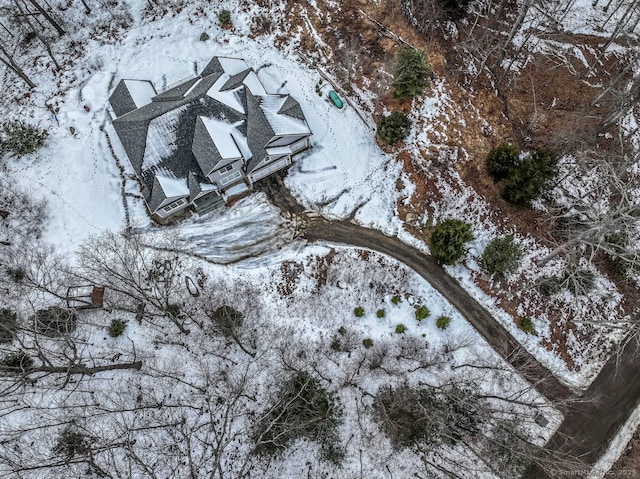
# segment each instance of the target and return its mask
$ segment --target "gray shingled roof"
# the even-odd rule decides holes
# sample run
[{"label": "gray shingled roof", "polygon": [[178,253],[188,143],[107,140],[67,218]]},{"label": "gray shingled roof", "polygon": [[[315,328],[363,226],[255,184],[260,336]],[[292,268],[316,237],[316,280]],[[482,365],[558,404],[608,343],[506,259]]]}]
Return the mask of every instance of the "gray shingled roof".
[{"label": "gray shingled roof", "polygon": [[[248,88],[239,89],[239,97],[246,115],[223,103],[208,96],[207,93],[225,72],[218,58],[214,58],[205,68],[200,76],[189,80],[184,83],[153,97],[151,103],[136,109],[135,104],[123,81],[118,84],[109,101],[118,117],[112,123],[133,166],[143,185],[142,192],[150,209],[154,211],[167,199],[156,176],[158,171],[169,172],[178,179],[182,178],[187,181],[191,200],[201,192],[201,183],[209,182],[205,177],[220,161],[221,157],[200,117],[211,118],[235,124],[240,123],[237,128],[246,138],[253,157],[247,163],[247,173],[251,173],[266,156],[265,145],[274,137],[274,132],[261,106],[261,97],[255,97]],[[162,151],[162,158],[144,159],[150,128],[165,128],[157,131],[166,132],[168,127],[175,131],[175,138],[169,139],[170,143],[159,149],[155,147],[148,155],[154,155],[156,151]],[[279,95],[284,101],[277,113],[304,121],[304,115],[298,102],[289,96]],[[228,78],[220,90],[239,88],[252,69],[248,69]]]},{"label": "gray shingled roof", "polygon": [[188,185],[190,193],[190,198],[193,199],[202,192],[202,188],[199,184],[205,180],[201,176],[194,172],[189,172],[188,181]]},{"label": "gray shingled roof", "polygon": [[192,146],[192,152],[203,174],[207,176],[222,159],[212,139],[202,121],[199,117],[196,120]]},{"label": "gray shingled roof", "polygon": [[248,69],[244,71],[230,77],[225,83],[220,90],[224,91],[240,87],[242,83],[248,74],[253,70]]},{"label": "gray shingled roof", "polygon": [[137,107],[126,86],[124,80],[120,80],[109,99],[109,102],[114,112],[118,117],[123,115],[136,109]]},{"label": "gray shingled roof", "polygon": [[177,100],[181,100],[186,92],[201,78],[196,77],[184,82],[152,98],[152,101],[160,101]]},{"label": "gray shingled roof", "polygon": [[222,67],[218,58],[214,57],[207,65],[202,72],[201,75],[203,78],[210,75],[216,73],[221,74],[225,71]]},{"label": "gray shingled roof", "polygon": [[155,212],[159,207],[167,198],[163,190],[157,177],[154,176],[151,190],[151,194],[146,198],[148,206],[151,212]]},{"label": "gray shingled roof", "polygon": [[245,95],[248,121],[247,130],[247,135],[248,145],[253,154],[253,156],[247,164],[247,173],[251,173],[266,156],[265,146],[270,139],[275,135],[263,111],[260,107],[258,99],[250,92],[248,88],[245,88]]},{"label": "gray shingled roof", "polygon": [[278,112],[279,113],[288,115],[301,120],[306,120],[306,119],[300,105],[294,98],[288,95],[284,103]]}]

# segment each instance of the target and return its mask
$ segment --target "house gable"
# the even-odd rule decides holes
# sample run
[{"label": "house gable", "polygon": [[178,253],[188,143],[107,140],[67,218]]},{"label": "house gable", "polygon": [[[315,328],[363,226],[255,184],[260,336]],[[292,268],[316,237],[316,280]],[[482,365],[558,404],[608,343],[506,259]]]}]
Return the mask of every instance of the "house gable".
[{"label": "house gable", "polygon": [[204,124],[202,117],[198,117],[196,120],[194,135],[192,145],[192,152],[198,164],[203,175],[208,176],[215,167],[222,159],[207,129]]},{"label": "house gable", "polygon": [[285,100],[278,112],[280,114],[285,114],[303,121],[306,121],[304,114],[300,105],[295,99],[289,95],[287,95]]}]

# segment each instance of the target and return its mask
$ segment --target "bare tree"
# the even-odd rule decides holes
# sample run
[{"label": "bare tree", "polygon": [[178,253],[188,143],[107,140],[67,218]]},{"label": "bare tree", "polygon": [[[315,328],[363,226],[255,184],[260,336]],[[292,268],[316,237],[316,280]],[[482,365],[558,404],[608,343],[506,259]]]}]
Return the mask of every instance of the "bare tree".
[{"label": "bare tree", "polygon": [[35,83],[31,79],[14,60],[13,55],[9,53],[6,47],[0,41],[0,52],[3,56],[0,56],[0,62],[3,64],[19,77],[31,88],[35,88]]},{"label": "bare tree", "polygon": [[640,222],[640,201],[635,190],[637,179],[632,170],[633,158],[623,157],[615,159],[595,156],[584,163],[593,184],[585,190],[573,195],[570,191],[566,191],[564,204],[556,212],[555,219],[559,234],[555,235],[562,240],[553,250],[538,262],[538,266],[542,267],[560,254],[577,253],[578,249],[586,250],[587,258],[591,261],[597,253],[603,253],[626,268],[637,269],[640,265],[640,252],[637,247]]},{"label": "bare tree", "polygon": [[66,34],[65,30],[62,27],[59,22],[52,17],[42,6],[37,0],[28,0],[36,9],[47,21],[50,25],[54,27],[54,28],[60,37]]},{"label": "bare tree", "polygon": [[111,293],[106,300],[109,308],[137,313],[139,321],[143,318],[166,317],[184,333],[189,333],[185,326],[185,319],[176,291],[182,291],[180,280],[184,259],[183,255],[170,247],[154,248],[144,244],[139,235],[125,235],[109,232],[100,236],[92,238],[81,246],[78,253],[79,266],[72,274],[80,280],[94,284],[106,285]]},{"label": "bare tree", "polygon": [[14,0],[14,4],[16,8],[20,15],[20,18],[26,23],[29,28],[29,31],[33,33],[43,45],[53,63],[54,63],[56,69],[60,71],[60,65],[53,54],[50,43],[33,23],[30,18],[30,13],[26,11],[22,4],[21,5],[21,0]]}]

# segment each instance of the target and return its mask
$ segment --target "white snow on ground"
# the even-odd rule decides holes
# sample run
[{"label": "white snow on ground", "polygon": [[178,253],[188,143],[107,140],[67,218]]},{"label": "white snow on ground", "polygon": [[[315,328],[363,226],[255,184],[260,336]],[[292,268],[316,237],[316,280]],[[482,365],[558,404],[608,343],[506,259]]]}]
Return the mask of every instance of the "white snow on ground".
[{"label": "white snow on ground", "polygon": [[[46,147],[27,157],[8,162],[7,167],[9,175],[14,178],[19,186],[32,192],[35,198],[47,198],[49,216],[44,233],[44,239],[57,245],[62,253],[71,254],[82,241],[90,235],[107,229],[118,230],[124,226],[122,201],[119,190],[120,184],[120,173],[111,157],[105,141],[98,128],[105,123],[105,107],[111,75],[106,72],[97,72],[81,87],[71,88],[67,94],[67,101],[59,105],[60,109],[55,118],[44,108],[35,113],[35,121],[50,131]],[[90,106],[91,112],[85,112],[84,105]],[[72,135],[70,128],[76,130]]]},{"label": "white snow on ground", "polygon": [[[613,6],[611,0],[577,0],[558,17],[561,18],[561,30],[567,32],[574,34],[580,34],[607,37],[614,28],[617,22],[625,13],[626,5],[619,9],[616,1]],[[544,18],[537,7],[532,9],[530,17]],[[564,8],[564,5],[557,7]],[[605,9],[608,4],[609,8]]]},{"label": "white snow on ground", "polygon": [[[186,22],[184,16],[133,27],[120,46],[104,45],[97,49],[87,48],[89,60],[99,59],[108,71],[91,74],[81,89],[73,88],[59,102],[58,124],[46,111],[36,113],[42,124],[51,124],[51,137],[46,148],[37,154],[37,164],[32,160],[13,162],[11,168],[21,184],[31,188],[35,194],[49,197],[51,219],[45,232],[45,239],[59,245],[70,254],[83,239],[104,229],[121,229],[124,225],[119,173],[98,130],[103,122],[110,90],[120,78],[151,80],[159,90],[164,83],[184,78],[196,64],[200,69],[215,55],[243,58],[254,69],[268,92],[289,93],[300,102],[313,133],[311,150],[299,155],[285,182],[305,205],[327,216],[343,218],[355,212],[355,222],[385,231],[426,251],[426,245],[405,232],[395,213],[395,205],[399,195],[408,196],[411,185],[401,192],[396,190],[396,179],[403,177],[401,164],[378,148],[372,140],[374,133],[349,106],[341,111],[315,93],[315,87],[321,76],[296,61],[295,55],[274,49],[267,42],[252,40],[243,35],[217,30],[213,40],[202,42],[198,40],[199,30]],[[425,149],[441,133],[436,121],[439,117],[450,120],[449,101],[442,83],[436,83],[416,112],[415,121],[421,126],[408,142]],[[567,383],[583,386],[597,367],[575,374],[561,367],[556,357],[514,329],[512,320],[504,313],[496,310],[497,315],[536,355],[549,365],[558,364],[558,372]],[[439,215],[482,216],[483,210],[469,211],[470,192],[458,193],[445,193],[446,202],[436,206]],[[135,182],[127,179],[126,188],[131,220],[133,227],[144,227],[149,222]],[[226,253],[223,243],[233,231],[218,234],[224,240],[212,241],[204,234],[195,234],[218,262]],[[125,169],[125,178],[131,178],[134,174],[115,136],[111,134],[115,150]],[[484,224],[475,230],[478,252],[489,238],[490,228]],[[477,299],[492,308],[496,307],[490,298],[477,294]],[[466,272],[464,282],[471,292],[477,291]],[[88,114],[82,107],[86,104],[92,109]],[[75,137],[67,129],[74,125]],[[207,24],[208,31],[217,28]],[[477,208],[480,202],[471,201]]]},{"label": "white snow on ground", "polygon": [[[232,16],[239,33],[222,31],[207,20],[193,19],[195,26],[187,21],[188,14],[135,25],[119,45],[98,45],[91,39],[86,40],[87,62],[99,61],[105,67],[55,99],[59,110],[55,118],[42,108],[28,114],[51,132],[47,147],[30,157],[9,163],[9,173],[38,197],[48,198],[50,215],[44,238],[58,246],[62,252],[70,255],[84,239],[105,229],[120,230],[125,224],[120,188],[122,179],[99,129],[105,122],[108,95],[118,80],[125,78],[150,79],[159,91],[161,85],[184,77],[195,65],[203,66],[215,55],[242,57],[253,67],[269,92],[289,93],[300,102],[314,134],[312,149],[301,155],[285,181],[307,207],[331,217],[345,218],[355,211],[355,221],[379,229],[425,248],[424,244],[405,233],[394,214],[398,196],[410,194],[411,184],[399,193],[395,180],[402,176],[401,165],[374,145],[373,132],[350,107],[341,112],[313,91],[320,76],[300,63],[290,51],[280,52],[263,38],[256,41],[245,36],[251,15],[236,11]],[[416,323],[408,300],[397,307],[382,301],[354,278],[352,269],[344,268],[338,271],[330,296],[310,294],[310,288],[296,293],[306,298],[287,308],[272,289],[264,298],[269,318],[294,324],[300,334],[316,337],[331,332],[339,321],[348,322],[350,327],[375,339],[394,338],[397,321],[408,325],[410,335],[424,336],[435,345],[442,344],[442,337],[470,336],[474,345],[470,356],[493,353],[476,334],[423,280],[411,279],[411,300],[428,304],[433,317],[441,312],[453,317],[452,327],[443,333],[430,322]],[[295,227],[278,216],[261,195],[253,195],[225,212],[191,220],[175,228],[179,240],[189,242],[193,252],[219,263],[242,261],[239,265],[218,270],[218,279],[232,281],[251,277],[259,285],[268,284],[275,272],[263,270],[284,260],[307,261],[312,254],[320,255],[327,250],[312,248],[300,251],[298,245],[281,247]],[[450,269],[483,304],[488,305],[541,360],[553,366],[555,358],[514,328],[512,319],[473,285],[469,271],[459,267]],[[140,199],[130,196],[126,198],[133,224],[153,238],[153,232]],[[448,100],[436,88],[418,112],[425,118],[436,118]],[[464,204],[471,196],[451,194],[446,205],[441,205],[441,214],[466,213]],[[567,382],[582,386],[588,377],[571,373],[558,362],[556,371]],[[119,145],[114,141],[115,152],[123,162],[126,177],[133,174]],[[350,313],[356,303],[365,306],[366,316],[356,321]],[[373,313],[381,305],[394,312],[380,321]],[[476,246],[479,250],[489,237],[487,231],[477,231]],[[127,180],[126,193],[140,195],[135,182]],[[197,40],[203,27],[214,39],[206,43]],[[580,18],[576,8],[566,21],[591,23]],[[327,304],[334,306],[337,313],[326,315]],[[316,314],[308,318],[311,303]],[[419,133],[409,141],[420,141]],[[134,7],[142,9],[143,1]]]}]

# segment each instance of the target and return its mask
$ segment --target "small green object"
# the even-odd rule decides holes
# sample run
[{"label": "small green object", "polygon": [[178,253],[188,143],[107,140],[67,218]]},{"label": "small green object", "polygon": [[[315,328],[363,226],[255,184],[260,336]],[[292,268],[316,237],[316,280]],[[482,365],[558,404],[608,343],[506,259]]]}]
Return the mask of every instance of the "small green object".
[{"label": "small green object", "polygon": [[402,334],[406,331],[407,327],[402,324],[398,324],[395,329],[395,332],[398,334]]},{"label": "small green object", "polygon": [[373,340],[370,338],[365,338],[363,341],[363,346],[367,349],[371,348],[373,345]]},{"label": "small green object", "polygon": [[421,321],[426,318],[430,315],[430,311],[426,306],[422,305],[423,306],[418,307],[415,312],[415,316],[418,321]]},{"label": "small green object", "polygon": [[231,12],[226,9],[222,9],[218,14],[218,19],[220,23],[223,27],[230,27],[232,23],[231,18]]},{"label": "small green object", "polygon": [[363,317],[364,315],[364,308],[363,308],[359,306],[359,307],[354,308],[354,315],[357,317]]},{"label": "small green object", "polygon": [[383,309],[379,309],[378,311],[377,309],[376,316],[379,318],[384,318],[385,316],[385,310]]},{"label": "small green object", "polygon": [[530,334],[537,335],[536,330],[532,320],[530,317],[520,317],[517,322],[517,327],[528,334]]},{"label": "small green object", "polygon": [[436,321],[436,325],[439,329],[444,330],[448,327],[451,321],[451,318],[443,315],[438,317]]},{"label": "small green object", "polygon": [[402,300],[400,295],[394,295],[391,300],[391,301],[394,305],[398,305]]},{"label": "small green object", "polygon": [[126,327],[127,322],[119,319],[113,319],[108,329],[109,336],[113,338],[120,336],[124,331]]},{"label": "small green object", "polygon": [[338,109],[342,109],[344,105],[342,101],[334,90],[330,90],[328,94],[329,97],[333,103]]}]

